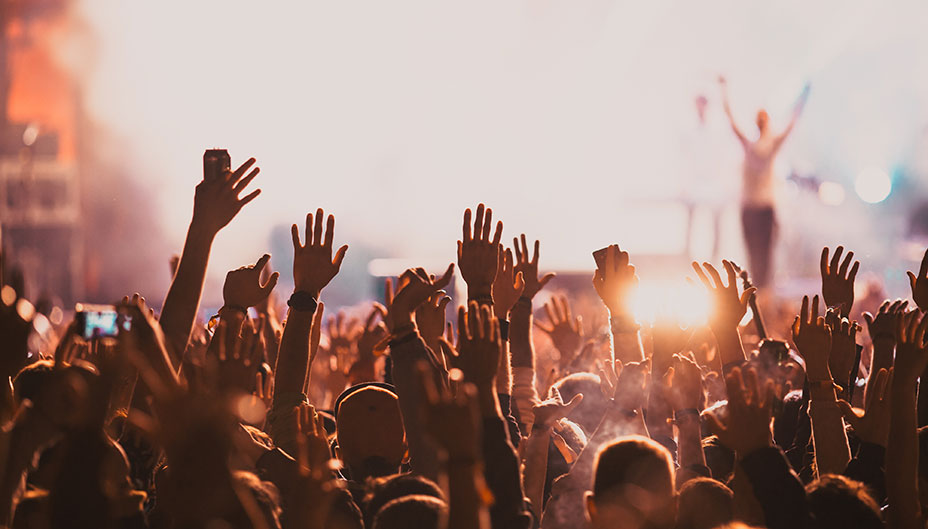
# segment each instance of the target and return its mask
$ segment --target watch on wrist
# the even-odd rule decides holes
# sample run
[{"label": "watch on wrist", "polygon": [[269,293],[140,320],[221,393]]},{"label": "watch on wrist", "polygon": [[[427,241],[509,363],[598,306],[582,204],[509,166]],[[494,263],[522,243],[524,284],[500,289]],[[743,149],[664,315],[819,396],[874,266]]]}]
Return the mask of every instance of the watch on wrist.
[{"label": "watch on wrist", "polygon": [[296,311],[314,313],[318,305],[318,303],[314,296],[308,292],[299,290],[301,291],[295,291],[288,300],[287,305],[292,309]]}]

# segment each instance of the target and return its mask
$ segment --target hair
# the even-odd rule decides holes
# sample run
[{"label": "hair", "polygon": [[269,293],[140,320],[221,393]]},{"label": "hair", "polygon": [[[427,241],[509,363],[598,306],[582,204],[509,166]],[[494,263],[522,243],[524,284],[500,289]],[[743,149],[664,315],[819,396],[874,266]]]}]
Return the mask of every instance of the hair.
[{"label": "hair", "polygon": [[361,511],[355,502],[351,494],[346,490],[338,490],[325,523],[326,528],[351,529],[364,529],[365,525],[363,516]]},{"label": "hair", "polygon": [[[263,517],[270,528],[281,528],[280,518],[282,513],[280,497],[277,487],[269,482],[263,481],[254,473],[243,471],[235,471],[233,475],[233,480],[250,491],[255,502],[254,505]],[[243,509],[235,516],[231,520],[233,527],[251,527],[251,521],[247,514],[250,506],[242,505]]]},{"label": "hair", "polygon": [[396,499],[406,496],[416,495],[433,497],[444,501],[445,497],[440,487],[432,481],[420,475],[405,473],[368,480],[368,492],[364,500],[364,515],[366,527],[372,527],[374,518],[384,505]]},{"label": "hair", "polygon": [[373,529],[438,529],[442,519],[448,510],[445,502],[435,497],[423,495],[410,495],[392,500],[383,506],[374,518]]},{"label": "hair", "polygon": [[814,522],[811,526],[822,529],[881,529],[883,525],[880,508],[863,483],[839,475],[827,474],[806,486],[810,514]]},{"label": "hair", "polygon": [[599,501],[619,492],[624,485],[633,485],[653,493],[673,495],[675,491],[673,462],[666,448],[647,438],[639,436],[630,436],[611,443],[599,452],[596,459],[592,491],[595,500]]},{"label": "hair", "polygon": [[25,399],[29,399],[35,401],[42,390],[43,386],[48,383],[54,370],[55,366],[54,361],[50,360],[40,360],[24,367],[16,375],[13,380],[14,393],[18,401]]},{"label": "hair", "polygon": [[599,376],[589,373],[574,373],[558,380],[553,387],[557,389],[565,403],[578,394],[583,394],[584,398],[568,417],[582,427],[587,435],[591,435],[597,428],[605,410],[606,400],[602,393]]},{"label": "hair", "polygon": [[722,483],[714,479],[702,477],[689,480],[680,489],[678,499],[677,522],[677,529],[710,529],[732,521],[734,517],[733,510],[733,493],[731,489]]}]

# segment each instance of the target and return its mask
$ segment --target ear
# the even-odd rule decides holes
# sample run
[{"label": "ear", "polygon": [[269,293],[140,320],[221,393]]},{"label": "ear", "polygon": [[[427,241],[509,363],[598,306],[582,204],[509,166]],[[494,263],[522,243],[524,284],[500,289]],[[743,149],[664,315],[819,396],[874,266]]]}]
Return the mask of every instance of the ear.
[{"label": "ear", "polygon": [[591,523],[595,521],[597,517],[597,510],[593,496],[592,491],[587,491],[584,496],[584,500],[586,505],[586,512],[587,518]]}]

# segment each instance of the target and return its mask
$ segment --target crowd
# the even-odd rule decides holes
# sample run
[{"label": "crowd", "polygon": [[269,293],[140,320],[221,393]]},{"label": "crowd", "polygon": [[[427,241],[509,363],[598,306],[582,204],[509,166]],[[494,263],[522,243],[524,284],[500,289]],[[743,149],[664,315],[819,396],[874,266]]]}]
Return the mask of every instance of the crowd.
[{"label": "crowd", "polygon": [[[207,323],[197,318],[212,242],[258,192],[244,193],[258,172],[253,158],[235,170],[205,177],[196,188],[193,217],[169,290],[158,314],[136,293],[116,304],[121,324],[117,336],[84,339],[75,320],[44,331],[46,340],[34,340],[40,314],[14,284],[3,285],[0,324],[4,385],[0,408],[0,524],[5,527],[68,528],[514,529],[896,528],[925,527],[923,507],[928,502],[928,392],[917,391],[928,360],[928,252],[917,275],[911,272],[912,301],[887,302],[865,314],[854,308],[858,262],[841,247],[821,253],[822,292],[802,298],[798,313],[785,318],[779,309],[767,315],[767,327],[791,339],[758,341],[749,310],[755,289],[743,289],[734,264],[692,263],[694,279],[704,285],[712,307],[706,327],[685,328],[673,320],[642,326],[630,306],[639,280],[629,255],[615,244],[598,253],[592,282],[602,306],[592,307],[558,294],[542,307],[535,298],[555,276],[539,273],[539,244],[518,236],[507,249],[502,240],[503,226],[484,205],[465,211],[456,261],[440,272],[413,268],[386,282],[383,302],[365,306],[365,318],[324,317],[324,290],[339,272],[349,247],[335,247],[335,219],[320,209],[306,216],[304,227],[292,225],[294,292],[274,293],[279,274],[269,272],[269,255],[225,275],[222,310]],[[450,320],[446,289],[456,275],[465,284],[467,297]]]}]

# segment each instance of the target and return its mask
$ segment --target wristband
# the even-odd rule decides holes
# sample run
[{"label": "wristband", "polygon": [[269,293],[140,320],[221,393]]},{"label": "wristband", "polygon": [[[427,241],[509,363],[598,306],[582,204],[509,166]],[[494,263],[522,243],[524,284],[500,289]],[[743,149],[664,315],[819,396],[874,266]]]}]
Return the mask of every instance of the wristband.
[{"label": "wristband", "polygon": [[292,309],[296,311],[314,313],[318,305],[317,300],[309,293],[305,291],[294,291],[290,298],[288,300],[287,305]]},{"label": "wristband", "polygon": [[419,337],[414,324],[410,323],[399,328],[392,334],[389,342],[389,346],[392,347],[404,344],[412,341]]},{"label": "wristband", "polygon": [[676,423],[681,422],[689,418],[698,418],[700,414],[699,410],[695,408],[683,408],[685,409],[676,410],[674,411],[673,420]]},{"label": "wristband", "polygon": [[516,304],[522,303],[526,304],[530,306],[532,305],[532,298],[525,296],[520,296],[517,301]]},{"label": "wristband", "polygon": [[473,297],[469,298],[469,301],[476,301],[480,305],[484,304],[492,306],[494,304],[492,295],[488,294],[484,294],[480,295],[477,295]]}]

